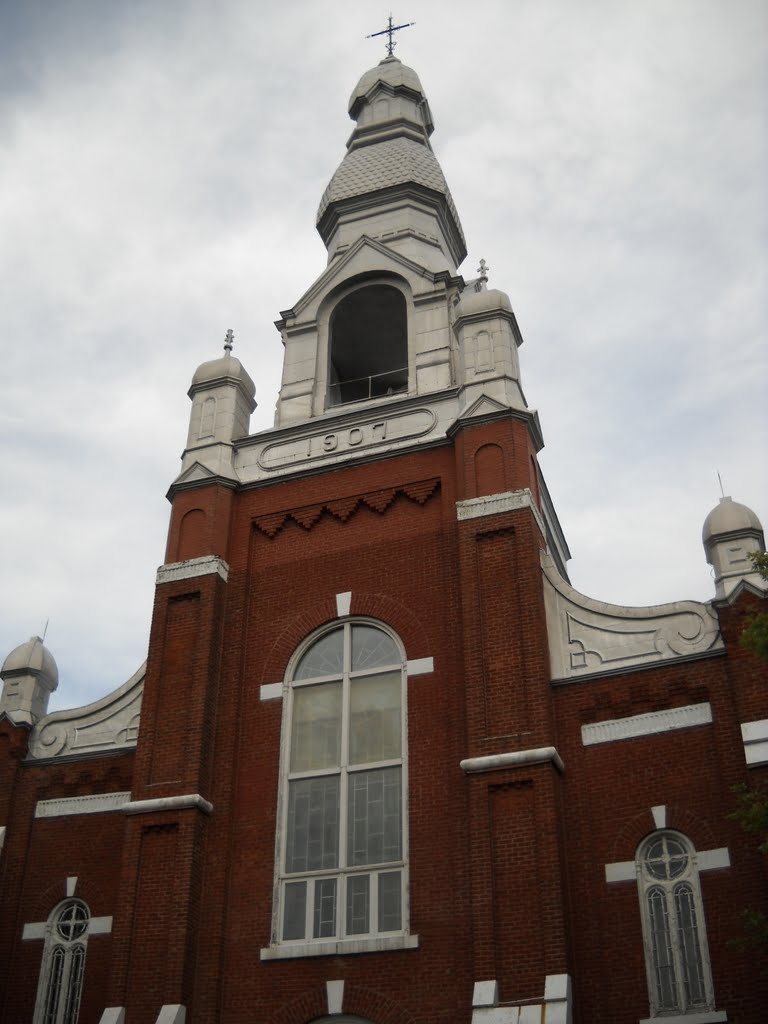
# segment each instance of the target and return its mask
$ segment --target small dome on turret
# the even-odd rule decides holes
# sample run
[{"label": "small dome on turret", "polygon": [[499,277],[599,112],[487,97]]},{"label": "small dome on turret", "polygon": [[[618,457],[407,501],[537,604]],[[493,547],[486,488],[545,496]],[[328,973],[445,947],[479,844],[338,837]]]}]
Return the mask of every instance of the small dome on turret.
[{"label": "small dome on turret", "polygon": [[237,358],[227,355],[214,360],[207,361],[200,365],[195,372],[192,379],[192,388],[200,385],[225,378],[235,379],[242,383],[251,396],[255,396],[255,385],[250,376]]},{"label": "small dome on turret", "polygon": [[226,336],[223,356],[204,362],[198,367],[193,376],[190,391],[190,395],[201,386],[226,379],[238,382],[251,399],[255,396],[255,385],[252,379],[239,360],[231,355],[231,351],[234,338],[233,332],[229,329]]},{"label": "small dome on turret", "polygon": [[467,316],[502,309],[512,312],[512,307],[509,296],[504,292],[497,289],[483,289],[475,292],[468,289],[462,294],[457,311],[459,316]]},{"label": "small dome on turret", "polygon": [[49,650],[44,646],[41,637],[33,636],[26,642],[15,648],[6,658],[0,670],[0,675],[4,678],[10,674],[29,674],[44,678],[48,684],[50,690],[56,689],[58,682],[58,669],[55,661]]},{"label": "small dome on turret", "polygon": [[411,68],[401,63],[399,59],[393,56],[388,56],[376,66],[364,73],[350,96],[349,105],[350,116],[354,118],[357,103],[367,95],[376,82],[381,81],[393,88],[405,88],[424,96],[424,91],[417,73]]},{"label": "small dome on turret", "polygon": [[705,545],[710,540],[715,537],[745,532],[756,532],[762,535],[763,527],[756,513],[748,507],[735,501],[729,496],[724,496],[706,518],[702,529],[702,539]]}]

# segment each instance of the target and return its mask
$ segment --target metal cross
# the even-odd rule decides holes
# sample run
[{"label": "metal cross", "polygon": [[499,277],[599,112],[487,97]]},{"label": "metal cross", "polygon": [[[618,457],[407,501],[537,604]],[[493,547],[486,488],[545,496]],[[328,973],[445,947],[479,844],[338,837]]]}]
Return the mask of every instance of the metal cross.
[{"label": "metal cross", "polygon": [[394,27],[391,13],[388,20],[388,26],[384,30],[365,36],[368,39],[387,34],[389,38],[386,44],[388,56],[393,56],[393,50],[397,44],[393,39],[394,32],[416,24],[415,22],[402,24]]},{"label": "metal cross", "polygon": [[234,336],[233,332],[230,328],[226,333],[224,348],[225,352],[227,353],[231,352],[233,346]]}]

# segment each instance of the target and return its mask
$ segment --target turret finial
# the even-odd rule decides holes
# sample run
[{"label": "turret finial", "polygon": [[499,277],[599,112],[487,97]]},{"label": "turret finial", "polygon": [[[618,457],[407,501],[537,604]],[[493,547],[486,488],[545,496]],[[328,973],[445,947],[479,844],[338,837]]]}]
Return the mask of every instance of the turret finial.
[{"label": "turret finial", "polygon": [[226,333],[225,339],[224,348],[225,353],[229,354],[233,348],[234,338],[234,334],[232,329],[228,329]]},{"label": "turret finial", "polygon": [[371,34],[365,37],[368,39],[384,35],[388,35],[388,40],[386,44],[388,57],[392,57],[394,48],[397,44],[393,39],[394,32],[412,26],[416,22],[407,23],[397,26],[393,26],[393,19],[391,13],[389,14],[388,25],[384,30]]}]

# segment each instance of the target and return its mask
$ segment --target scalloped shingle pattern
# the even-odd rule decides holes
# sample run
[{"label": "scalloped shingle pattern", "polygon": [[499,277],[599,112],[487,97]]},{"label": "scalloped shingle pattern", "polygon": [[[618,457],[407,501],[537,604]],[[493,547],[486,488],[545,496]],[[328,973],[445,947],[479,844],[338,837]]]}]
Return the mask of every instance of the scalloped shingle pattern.
[{"label": "scalloped shingle pattern", "polygon": [[410,139],[395,138],[348,152],[333,176],[322,197],[317,215],[319,220],[331,203],[396,185],[411,182],[422,185],[445,195],[450,210],[463,240],[463,233],[458,215],[441,169],[431,149]]}]

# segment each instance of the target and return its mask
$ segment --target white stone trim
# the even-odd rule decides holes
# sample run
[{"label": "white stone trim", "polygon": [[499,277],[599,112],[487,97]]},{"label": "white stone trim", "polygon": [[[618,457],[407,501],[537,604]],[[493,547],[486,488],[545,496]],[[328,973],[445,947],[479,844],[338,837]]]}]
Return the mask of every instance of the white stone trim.
[{"label": "white stone trim", "polygon": [[605,877],[608,884],[619,882],[631,881],[636,882],[637,878],[637,870],[635,861],[629,861],[627,862],[617,862],[605,865]]},{"label": "white stone trim", "polygon": [[66,894],[68,898],[73,897],[75,893],[78,879],[77,876],[69,876],[66,880]]},{"label": "white stone trim", "polygon": [[[706,871],[727,868],[731,866],[730,856],[728,848],[717,848],[710,850],[697,851],[696,856],[696,865],[699,873]],[[635,860],[625,862],[617,862],[605,865],[605,876],[607,884],[630,881],[637,882],[637,866]]]},{"label": "white stone trim", "polygon": [[23,941],[44,939],[46,935],[47,922],[26,923],[23,928],[22,937]]},{"label": "white stone trim", "polygon": [[677,708],[667,709],[585,725],[581,726],[582,742],[584,746],[656,734],[712,723],[711,703],[707,702]]},{"label": "white stone trim", "polygon": [[37,802],[35,809],[35,818],[43,818],[108,812],[122,809],[130,800],[130,791],[123,791],[113,793],[89,795],[76,797],[41,800]]},{"label": "white stone trim", "polygon": [[460,762],[460,766],[466,774],[485,772],[508,767],[516,767],[544,763],[551,761],[560,772],[564,772],[564,764],[555,747],[552,746],[464,759]]},{"label": "white stone trim", "polygon": [[472,1007],[479,1007],[496,1006],[498,1002],[498,983],[495,979],[485,981],[476,981],[474,985],[472,1003]]},{"label": "white stone trim", "polygon": [[162,584],[187,579],[216,574],[220,576],[225,583],[228,579],[229,567],[225,560],[217,556],[205,556],[174,563],[168,563],[161,566],[157,569],[156,584]]},{"label": "white stone trim", "polygon": [[768,763],[768,719],[741,723],[741,730],[746,762],[750,767]]},{"label": "white stone trim", "polygon": [[350,591],[336,594],[336,598],[337,617],[343,617],[350,615],[352,594]]},{"label": "white stone trim", "polygon": [[519,490],[499,493],[456,502],[457,514],[458,521],[464,521],[510,511],[526,508],[531,509],[542,535],[546,537],[546,528],[545,523],[531,492],[527,487]]},{"label": "white stone trim", "polygon": [[699,872],[718,869],[727,868],[731,866],[730,856],[728,848],[716,848],[716,849],[701,851],[697,854],[697,863]]},{"label": "white stone trim", "polygon": [[406,673],[408,677],[417,676],[434,672],[434,659],[430,657],[425,658],[408,660],[406,664]]},{"label": "white stone trim", "polygon": [[260,952],[260,960],[266,961],[330,955],[342,956],[359,953],[376,952],[419,948],[419,935],[404,935],[402,936],[387,936],[363,939],[338,939],[325,942],[316,942],[297,944],[283,944],[262,948]]},{"label": "white stone trim", "polygon": [[124,1024],[125,1020],[125,1007],[109,1007],[104,1010],[100,1019],[99,1024]]},{"label": "white stone trim", "polygon": [[167,1004],[162,1007],[156,1020],[156,1024],[185,1024],[186,1018],[186,1007],[180,1004]]},{"label": "white stone trim", "polygon": [[275,699],[281,699],[283,695],[283,682],[276,682],[278,683],[265,684],[260,687],[260,700],[263,701]]},{"label": "white stone trim", "polygon": [[658,831],[666,828],[666,805],[656,805],[651,808],[651,811],[655,826]]},{"label": "white stone trim", "polygon": [[113,916],[103,916],[101,917],[95,917],[90,919],[88,927],[88,935],[110,934],[113,926]]},{"label": "white stone trim", "polygon": [[160,811],[169,811],[193,808],[197,808],[207,814],[213,813],[213,805],[199,794],[187,794],[170,797],[148,799],[137,801],[132,801],[123,805],[123,811],[128,814],[146,813]]},{"label": "white stone trim", "polygon": [[327,1008],[328,1014],[340,1014],[342,1010],[343,997],[345,984],[344,980],[327,980],[326,985]]},{"label": "white stone trim", "polygon": [[659,1021],[667,1020],[672,1024],[718,1024],[729,1021],[726,1011],[709,1011],[707,1012],[648,1018],[640,1020],[638,1024],[659,1024]]}]

